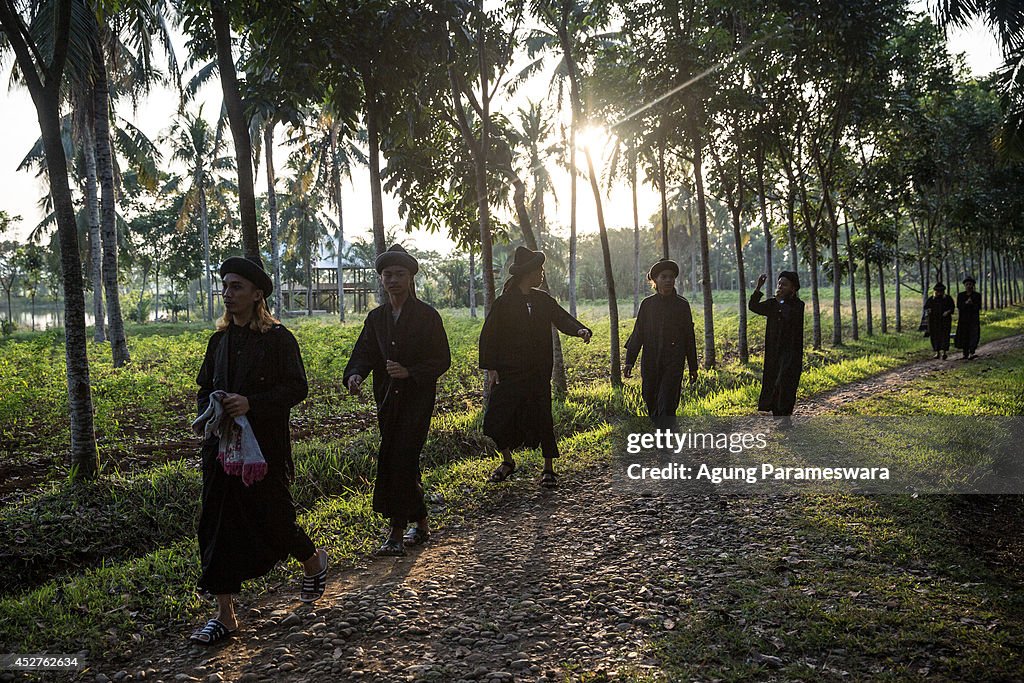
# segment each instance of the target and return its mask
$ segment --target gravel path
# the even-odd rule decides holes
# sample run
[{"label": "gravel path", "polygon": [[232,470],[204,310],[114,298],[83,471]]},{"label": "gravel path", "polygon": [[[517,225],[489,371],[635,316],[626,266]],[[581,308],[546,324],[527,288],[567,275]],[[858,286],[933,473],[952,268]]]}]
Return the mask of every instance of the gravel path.
[{"label": "gravel path", "polygon": [[[723,590],[746,571],[737,560],[803,546],[797,507],[778,497],[728,501],[710,489],[621,486],[613,466],[564,477],[555,491],[541,490],[521,472],[482,516],[438,533],[427,547],[404,558],[366,558],[355,569],[333,573],[326,596],[313,607],[295,601],[297,586],[287,586],[239,615],[244,626],[223,646],[210,649],[187,645],[185,634],[159,651],[137,652],[135,663],[121,671],[104,667],[87,673],[87,680],[238,681],[498,681],[601,680],[621,674],[659,673],[651,644],[683,624],[723,611]],[[927,360],[845,387],[798,406],[798,415],[821,413],[843,401],[887,390],[944,368],[944,362]],[[1024,334],[988,344],[978,351],[982,356],[1024,347]],[[853,548],[821,550],[839,562]],[[776,656],[755,654],[755,659],[773,666]],[[887,565],[871,571],[897,571]]]},{"label": "gravel path", "polygon": [[[843,386],[833,391],[818,395],[807,401],[798,402],[793,416],[808,416],[828,412],[847,402],[871,396],[875,394],[896,389],[901,385],[945,370],[964,362],[958,349],[951,349],[956,355],[949,355],[946,361],[931,359],[910,364],[889,372]],[[977,350],[978,358],[970,362],[977,362],[985,357],[1024,348],[1024,335],[1014,335],[983,345]]]}]

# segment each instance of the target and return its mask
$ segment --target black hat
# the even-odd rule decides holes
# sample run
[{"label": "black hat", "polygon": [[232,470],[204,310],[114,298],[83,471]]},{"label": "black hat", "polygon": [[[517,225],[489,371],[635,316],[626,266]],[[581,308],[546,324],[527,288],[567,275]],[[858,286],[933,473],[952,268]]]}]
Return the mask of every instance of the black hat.
[{"label": "black hat", "polygon": [[533,251],[523,246],[518,246],[515,251],[513,261],[509,269],[510,275],[514,276],[526,274],[538,269],[542,266],[546,258],[544,253],[540,251]]},{"label": "black hat", "polygon": [[235,256],[227,259],[220,265],[219,272],[222,279],[228,274],[236,274],[250,281],[263,292],[265,299],[270,296],[274,288],[273,281],[263,268],[262,260],[258,257],[245,257]]},{"label": "black hat", "polygon": [[935,284],[933,289],[936,291],[943,291],[943,293],[946,289],[945,285],[940,282],[939,282]]},{"label": "black hat", "polygon": [[394,244],[386,251],[378,255],[375,261],[375,268],[379,275],[384,269],[391,266],[399,266],[407,269],[413,276],[417,273],[419,268],[417,260],[412,256],[400,245]]},{"label": "black hat", "polygon": [[652,265],[647,276],[649,280],[654,280],[662,270],[671,270],[676,278],[679,274],[679,267],[677,263],[671,259],[663,258]]},{"label": "black hat", "polygon": [[778,276],[779,279],[785,279],[791,282],[797,290],[800,289],[800,284],[799,280],[798,275],[795,271],[781,271]]},{"label": "black hat", "polygon": [[976,283],[975,279],[971,276],[967,276],[963,279],[962,284],[966,285],[969,281],[972,284],[976,284]]}]

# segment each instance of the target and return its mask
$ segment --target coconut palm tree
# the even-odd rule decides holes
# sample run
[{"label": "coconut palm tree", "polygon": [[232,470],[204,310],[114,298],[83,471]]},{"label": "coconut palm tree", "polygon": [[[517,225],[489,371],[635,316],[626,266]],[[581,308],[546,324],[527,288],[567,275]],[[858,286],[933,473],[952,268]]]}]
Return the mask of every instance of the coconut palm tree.
[{"label": "coconut palm tree", "polygon": [[226,155],[226,142],[203,117],[203,107],[196,113],[183,112],[176,120],[169,135],[173,159],[184,163],[188,169],[186,178],[175,177],[165,186],[165,191],[181,191],[183,181],[185,198],[178,220],[179,230],[198,213],[203,244],[203,285],[207,294],[206,320],[212,320],[213,300],[209,222],[209,203],[213,201],[223,205],[226,183],[218,172],[233,168],[232,158]]},{"label": "coconut palm tree", "polygon": [[14,52],[19,70],[31,95],[40,125],[58,228],[65,301],[65,349],[70,421],[72,474],[74,478],[93,478],[99,470],[94,428],[85,329],[85,306],[82,282],[82,272],[72,198],[67,176],[67,160],[61,140],[60,115],[62,89],[71,33],[72,3],[55,3],[50,25],[54,28],[49,45],[41,45],[37,34],[30,29],[37,16],[11,0],[0,0],[0,27],[5,35],[0,50],[10,49]]}]

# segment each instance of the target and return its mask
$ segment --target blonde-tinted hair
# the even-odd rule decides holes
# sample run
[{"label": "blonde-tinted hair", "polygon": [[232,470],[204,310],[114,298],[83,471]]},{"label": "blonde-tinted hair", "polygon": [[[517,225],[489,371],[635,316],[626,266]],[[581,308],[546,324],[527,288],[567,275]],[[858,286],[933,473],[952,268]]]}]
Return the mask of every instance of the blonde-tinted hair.
[{"label": "blonde-tinted hair", "polygon": [[[264,333],[280,322],[270,314],[265,298],[260,298],[254,305],[254,311],[253,316],[248,326],[252,331],[256,331]],[[223,331],[228,329],[233,320],[231,314],[225,310],[223,314],[216,324],[217,331]]]}]

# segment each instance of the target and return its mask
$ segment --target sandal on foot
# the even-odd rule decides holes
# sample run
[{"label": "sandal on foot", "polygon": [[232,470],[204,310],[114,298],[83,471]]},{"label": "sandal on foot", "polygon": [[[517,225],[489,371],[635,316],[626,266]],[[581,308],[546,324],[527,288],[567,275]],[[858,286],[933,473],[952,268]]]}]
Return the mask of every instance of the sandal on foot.
[{"label": "sandal on foot", "polygon": [[430,537],[430,532],[417,526],[416,526],[408,529],[403,538],[404,546],[411,547],[420,546],[426,544]]},{"label": "sandal on foot", "polygon": [[407,555],[402,540],[393,540],[389,538],[384,543],[375,553],[377,556],[394,557],[399,557]]},{"label": "sandal on foot", "polygon": [[322,548],[317,551],[317,557],[321,559],[322,570],[313,575],[304,575],[302,582],[299,600],[303,602],[308,603],[314,602],[322,596],[325,590],[328,565],[328,559],[326,551]]},{"label": "sandal on foot", "polygon": [[491,474],[487,481],[489,483],[499,483],[503,482],[511,476],[516,471],[516,464],[513,462],[502,462]]},{"label": "sandal on foot", "polygon": [[190,641],[197,644],[209,646],[221,641],[228,637],[232,632],[221,622],[217,619],[211,618],[205,625],[191,634]]},{"label": "sandal on foot", "polygon": [[547,470],[542,473],[539,483],[542,487],[549,488],[553,488],[557,486],[557,474],[553,471]]}]

